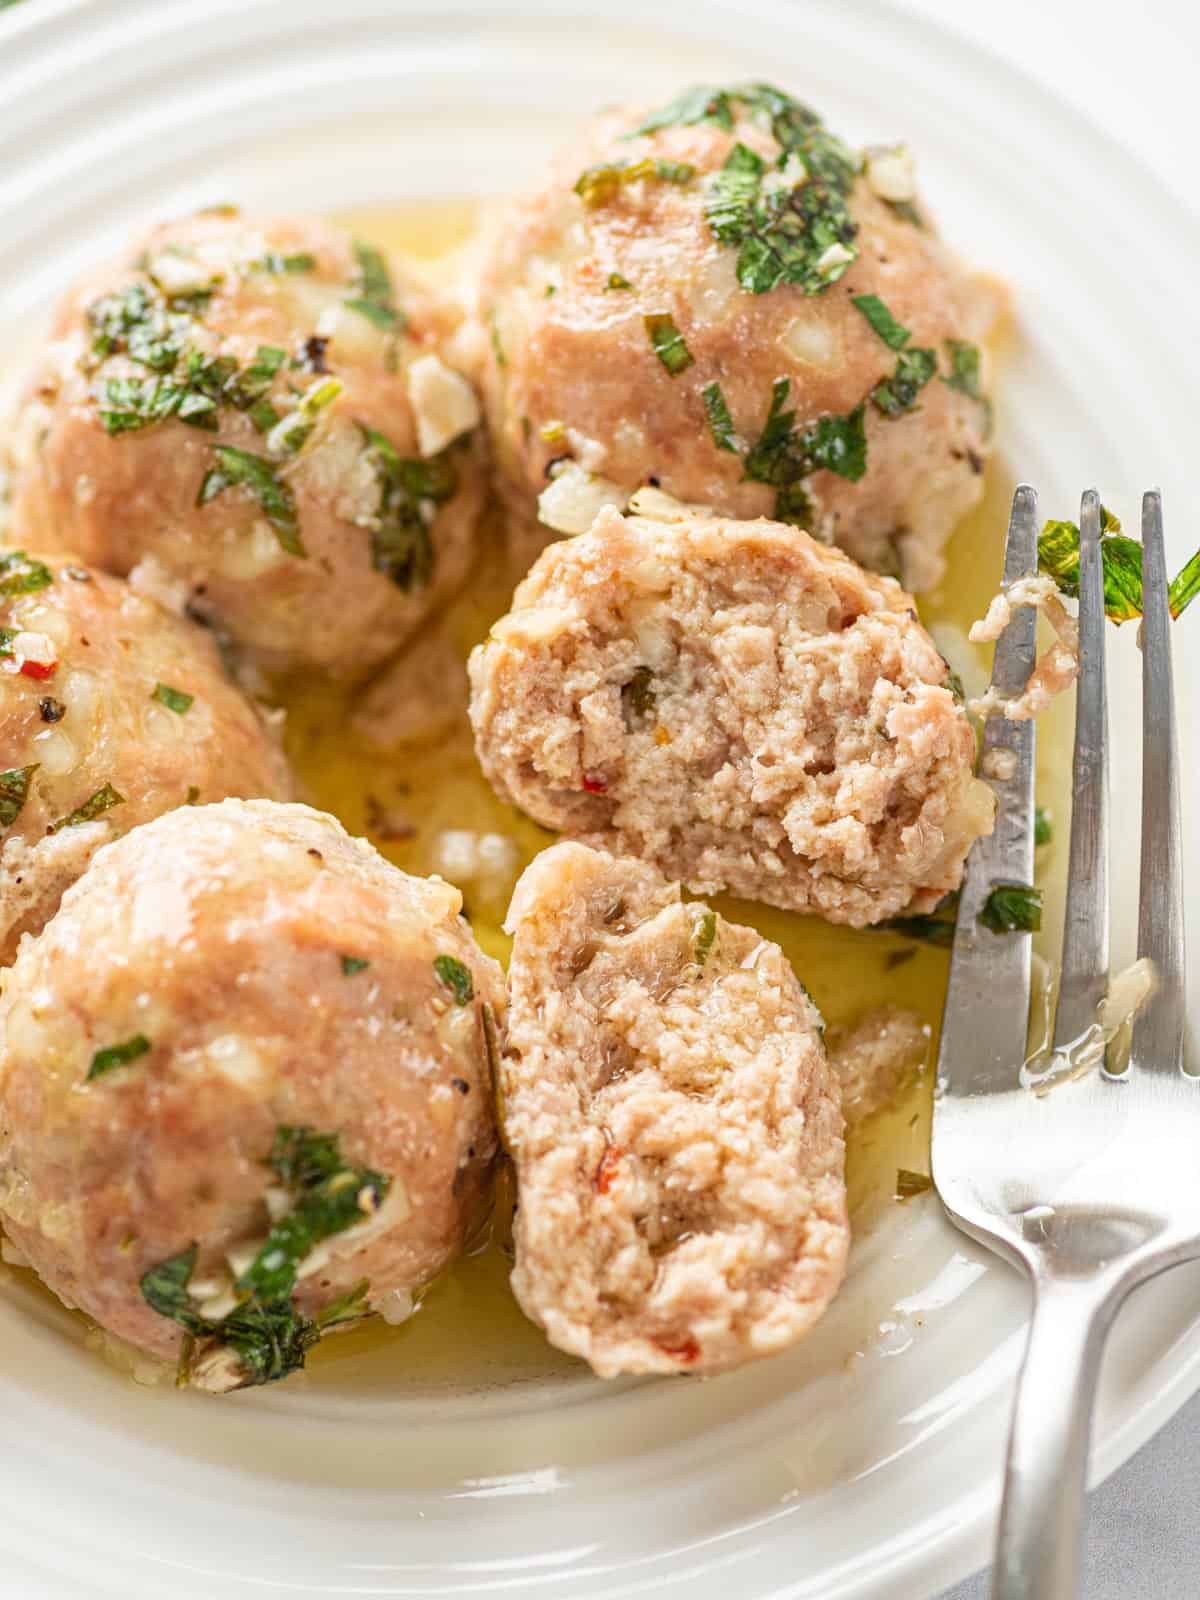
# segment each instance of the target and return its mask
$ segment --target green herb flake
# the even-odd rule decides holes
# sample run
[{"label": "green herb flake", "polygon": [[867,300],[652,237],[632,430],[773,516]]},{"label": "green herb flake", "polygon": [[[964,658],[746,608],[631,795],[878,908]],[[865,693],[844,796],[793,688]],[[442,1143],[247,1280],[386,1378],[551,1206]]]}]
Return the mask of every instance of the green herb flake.
[{"label": "green herb flake", "polygon": [[251,273],[263,273],[275,276],[302,274],[315,270],[317,264],[315,256],[308,252],[281,253],[269,249],[260,257],[248,263],[244,270]]},{"label": "green herb flake", "polygon": [[474,996],[474,987],[471,972],[463,963],[453,956],[443,954],[434,958],[433,967],[438,978],[452,993],[456,1003],[460,1006],[466,1005]]},{"label": "green herb flake", "polygon": [[947,385],[978,401],[984,398],[980,390],[980,373],[981,357],[979,348],[971,343],[954,339],[945,341],[944,347],[950,366],[950,374],[942,379]]},{"label": "green herb flake", "polygon": [[652,713],[656,705],[656,697],[653,672],[648,666],[643,665],[636,668],[632,677],[625,689],[629,705],[635,717],[642,719]]},{"label": "green herb flake", "polygon": [[604,288],[608,292],[630,290],[634,287],[630,280],[618,272],[609,272]]},{"label": "green herb flake", "polygon": [[782,377],[774,382],[770,407],[762,432],[743,458],[744,478],[769,484],[777,489],[775,513],[776,519],[806,525],[812,511],[802,481],[817,469],[830,470],[851,481],[858,481],[867,471],[867,444],[865,430],[865,405],[861,403],[846,417],[826,416],[802,432],[795,429],[795,413],[786,409],[791,380]]},{"label": "green herb flake", "polygon": [[[1119,519],[1104,506],[1100,507],[1101,549],[1105,611],[1110,620],[1118,624],[1141,617],[1143,602],[1142,575],[1142,548],[1140,542],[1121,533]],[[1080,533],[1076,523],[1053,519],[1044,524],[1038,540],[1038,569],[1051,577],[1063,595],[1078,597]],[[1168,602],[1172,615],[1178,618],[1200,587],[1200,551],[1196,552],[1168,587]]]},{"label": "green herb flake", "polygon": [[0,771],[0,830],[6,830],[14,824],[20,815],[27,800],[31,781],[38,768],[37,763],[20,768]]},{"label": "green herb flake", "polygon": [[652,347],[662,365],[672,377],[677,376],[693,364],[694,359],[670,313],[657,313],[645,316],[643,320]]},{"label": "green herb flake", "polygon": [[857,482],[865,475],[867,462],[867,445],[865,433],[865,408],[861,403],[847,417],[825,416],[802,436],[802,446],[814,467],[829,470],[849,481]]},{"label": "green herb flake", "polygon": [[209,1325],[191,1306],[188,1286],[194,1269],[198,1251],[197,1245],[193,1244],[185,1250],[150,1269],[141,1278],[140,1287],[143,1298],[155,1312],[178,1323],[194,1335],[201,1335],[207,1331]]},{"label": "green herb flake", "polygon": [[586,169],[577,180],[574,189],[586,208],[593,209],[609,203],[626,187],[644,181],[665,183],[684,186],[694,178],[696,170],[691,164],[647,156],[637,160],[608,162]]},{"label": "green herb flake", "polygon": [[882,930],[893,932],[903,937],[939,948],[949,948],[954,941],[959,899],[957,891],[944,896],[932,913],[905,915],[890,919],[879,925]]},{"label": "green herb flake", "polygon": [[49,832],[56,833],[66,828],[85,824],[94,820],[109,810],[124,803],[126,798],[110,783],[105,783],[74,811],[52,824]]},{"label": "green herb flake", "polygon": [[178,715],[184,715],[194,703],[195,696],[158,681],[150,697]]},{"label": "green herb flake", "polygon": [[212,430],[217,427],[217,403],[211,396],[196,392],[160,374],[144,378],[128,376],[106,379],[101,386],[98,398],[99,417],[106,432],[113,436],[139,430],[174,416],[190,425]]},{"label": "green herb flake", "polygon": [[438,508],[453,496],[458,486],[458,478],[449,449],[427,460],[402,457],[383,433],[360,425],[364,446],[374,466],[380,495],[371,541],[372,565],[405,591],[426,587],[433,574],[434,552],[430,529]]},{"label": "green herb flake", "polygon": [[714,444],[720,450],[738,453],[738,442],[729,408],[719,382],[712,381],[701,392],[706,418]]},{"label": "green herb flake", "polygon": [[408,320],[394,303],[391,275],[384,255],[376,248],[357,239],[352,246],[358,266],[358,274],[354,294],[344,302],[346,306],[383,331],[401,332]]},{"label": "green herb flake", "polygon": [[1040,889],[1020,883],[999,883],[994,885],[979,915],[979,921],[996,935],[1017,931],[1037,932],[1041,925],[1042,894]]},{"label": "green herb flake", "polygon": [[922,216],[913,202],[909,200],[883,200],[896,217],[912,226],[920,229],[925,226]]},{"label": "green herb flake", "polygon": [[128,1064],[149,1053],[152,1047],[150,1041],[143,1035],[139,1033],[120,1043],[97,1051],[93,1056],[85,1081],[91,1081],[100,1077],[114,1069]]},{"label": "green herb flake", "polygon": [[931,1176],[902,1168],[897,1170],[894,1196],[896,1200],[902,1202],[929,1191],[934,1187]]},{"label": "green herb flake", "polygon": [[694,960],[701,968],[705,965],[712,951],[717,936],[717,914],[710,909],[705,909],[696,928],[693,939],[692,950]]},{"label": "green herb flake", "polygon": [[54,580],[49,568],[39,561],[30,557],[21,549],[0,553],[0,600],[7,600],[24,594],[38,591],[52,585]]},{"label": "green herb flake", "polygon": [[218,445],[214,449],[217,465],[209,470],[202,481],[196,503],[203,507],[230,487],[244,487],[257,499],[267,520],[275,531],[280,545],[287,553],[302,558],[307,555],[300,532],[294,497],[289,486],[279,478],[271,461],[232,446]]},{"label": "green herb flake", "polygon": [[1035,808],[1034,839],[1035,847],[1043,847],[1051,842],[1053,835],[1053,824],[1050,811],[1038,804]]},{"label": "green herb flake", "polygon": [[340,960],[341,970],[344,976],[353,976],[367,969],[370,964],[369,960],[345,955],[341,955]]},{"label": "green herb flake", "polygon": [[913,408],[920,390],[931,380],[937,369],[936,353],[929,349],[915,348],[900,351],[893,374],[875,385],[871,392],[871,400],[880,413],[889,418],[897,417]]},{"label": "green herb flake", "polygon": [[690,88],[665,106],[651,113],[625,137],[629,139],[649,134],[667,127],[689,125],[710,122],[729,132],[733,126],[733,111],[729,92],[712,86],[701,85]]},{"label": "green herb flake", "polygon": [[344,386],[340,380],[330,375],[317,379],[300,394],[294,410],[277,420],[266,441],[267,453],[274,458],[281,458],[298,453],[307,442],[323,413],[341,394]]},{"label": "green herb flake", "polygon": [[889,348],[898,352],[907,344],[911,336],[911,331],[896,320],[882,300],[874,294],[852,296],[852,304],[860,311],[871,327]]},{"label": "green herb flake", "polygon": [[1169,606],[1172,617],[1178,618],[1200,591],[1200,550],[1199,548],[1170,583],[1168,593]]}]

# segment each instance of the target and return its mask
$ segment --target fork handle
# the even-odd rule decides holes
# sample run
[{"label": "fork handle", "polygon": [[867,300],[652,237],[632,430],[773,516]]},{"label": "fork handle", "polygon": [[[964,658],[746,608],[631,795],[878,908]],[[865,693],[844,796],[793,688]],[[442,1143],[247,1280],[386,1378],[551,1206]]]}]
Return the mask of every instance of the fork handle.
[{"label": "fork handle", "polygon": [[1083,1541],[1086,1471],[1092,1412],[1103,1345],[1116,1308],[1116,1297],[1088,1278],[1035,1277],[1033,1313],[1014,1405],[994,1569],[992,1600],[1076,1600]]}]

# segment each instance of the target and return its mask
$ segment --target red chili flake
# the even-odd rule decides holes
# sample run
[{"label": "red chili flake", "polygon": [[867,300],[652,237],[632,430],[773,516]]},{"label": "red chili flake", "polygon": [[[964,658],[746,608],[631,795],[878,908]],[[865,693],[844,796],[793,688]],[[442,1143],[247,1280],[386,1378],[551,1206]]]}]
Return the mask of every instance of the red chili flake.
[{"label": "red chili flake", "polygon": [[607,779],[602,773],[591,771],[585,771],[583,775],[582,786],[585,791],[594,794],[603,794],[607,792]]},{"label": "red chili flake", "polygon": [[609,1145],[602,1156],[592,1180],[595,1192],[602,1195],[610,1191],[623,1155],[621,1148],[615,1145]]},{"label": "red chili flake", "polygon": [[693,1363],[700,1357],[701,1351],[699,1344],[693,1337],[689,1336],[677,1344],[670,1344],[659,1339],[653,1342],[667,1355],[684,1363]]},{"label": "red chili flake", "polygon": [[45,664],[29,659],[23,659],[19,668],[20,673],[40,681],[44,681],[52,676],[57,667],[57,662]]}]

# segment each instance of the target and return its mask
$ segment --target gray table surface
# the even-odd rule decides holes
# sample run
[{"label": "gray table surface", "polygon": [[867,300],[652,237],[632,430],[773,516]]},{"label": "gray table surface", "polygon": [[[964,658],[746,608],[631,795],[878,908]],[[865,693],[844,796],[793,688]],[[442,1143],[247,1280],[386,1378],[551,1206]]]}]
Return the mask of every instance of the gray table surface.
[{"label": "gray table surface", "polygon": [[[1090,1497],[1087,1573],[1082,1600],[1195,1600],[1200,1593],[1200,1399],[1198,1395],[1153,1439]],[[979,1574],[945,1593],[941,1600],[988,1600],[987,1574]]]}]

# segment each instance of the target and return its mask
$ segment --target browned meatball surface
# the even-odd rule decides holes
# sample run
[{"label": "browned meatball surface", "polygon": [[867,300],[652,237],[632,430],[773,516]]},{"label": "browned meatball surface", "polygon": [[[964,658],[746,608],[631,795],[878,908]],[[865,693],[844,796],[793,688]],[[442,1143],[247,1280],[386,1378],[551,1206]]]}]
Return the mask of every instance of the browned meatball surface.
[{"label": "browned meatball surface", "polygon": [[786,1348],[813,1326],[841,1284],[848,1245],[841,1114],[837,1082],[824,1055],[818,1015],[778,947],[680,896],[652,867],[563,843],[539,855],[517,884],[507,924],[514,936],[508,1032],[502,1067],[504,1133],[516,1164],[519,1193],[513,1287],[524,1309],[558,1347],[584,1357],[599,1374],[717,1372]]},{"label": "browned meatball surface", "polygon": [[38,931],[99,847],[173,807],[233,797],[287,799],[291,784],[275,731],[227,676],[208,630],[173,614],[121,581],[71,559],[0,549],[0,966],[12,960],[22,933]]},{"label": "browned meatball surface", "polygon": [[721,890],[857,926],[932,907],[959,882],[970,843],[992,826],[992,791],[973,775],[975,744],[970,722],[947,686],[948,669],[896,581],[866,574],[842,554],[785,525],[698,517],[667,523],[606,511],[590,533],[545,550],[514,597],[513,607],[471,657],[472,717],[481,765],[499,795],[551,828],[621,854],[646,858],[700,894]]},{"label": "browned meatball surface", "polygon": [[449,308],[370,247],[329,225],[305,218],[261,220],[221,212],[164,224],[72,293],[59,311],[53,339],[32,376],[14,441],[13,535],[45,548],[67,548],[111,571],[174,589],[270,669],[302,664],[353,677],[388,657],[460,585],[470,567],[482,490],[477,403],[473,390],[441,353],[456,320]]},{"label": "browned meatball surface", "polygon": [[183,1358],[194,1383],[220,1390],[286,1376],[325,1327],[376,1309],[398,1321],[414,1292],[453,1258],[485,1202],[495,1146],[489,1051],[504,994],[500,969],[480,952],[460,915],[461,895],[445,882],[404,875],[329,817],[299,806],[232,801],[170,813],[101,851],[40,937],[24,944],[0,996],[0,1219],[13,1242],[62,1300],[154,1357]]},{"label": "browned meatball surface", "polygon": [[969,275],[937,237],[916,187],[905,147],[851,152],[800,103],[764,85],[690,91],[669,105],[617,109],[598,116],[531,192],[498,214],[483,256],[476,293],[483,394],[505,492],[529,517],[539,496],[543,535],[584,532],[600,504],[623,506],[639,485],[656,484],[676,498],[740,517],[770,515],[796,523],[915,588],[930,587],[942,572],[941,550],[957,519],[979,499],[989,426],[982,341],[995,315],[997,293]]}]

